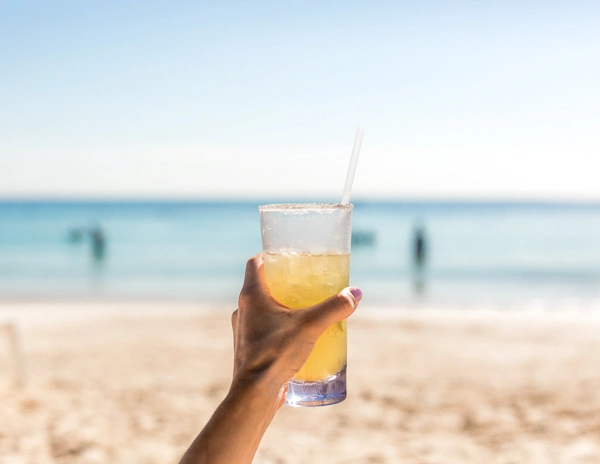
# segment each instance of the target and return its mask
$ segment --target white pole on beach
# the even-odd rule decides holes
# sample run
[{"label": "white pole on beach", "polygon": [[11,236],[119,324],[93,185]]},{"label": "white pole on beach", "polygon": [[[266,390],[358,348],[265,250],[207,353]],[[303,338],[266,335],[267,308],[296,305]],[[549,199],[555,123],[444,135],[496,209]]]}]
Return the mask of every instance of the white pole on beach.
[{"label": "white pole on beach", "polygon": [[25,385],[25,368],[24,355],[21,342],[20,337],[15,324],[9,321],[9,322],[0,323],[0,327],[3,327],[6,334],[12,358],[14,371],[14,384],[16,388],[23,388]]}]

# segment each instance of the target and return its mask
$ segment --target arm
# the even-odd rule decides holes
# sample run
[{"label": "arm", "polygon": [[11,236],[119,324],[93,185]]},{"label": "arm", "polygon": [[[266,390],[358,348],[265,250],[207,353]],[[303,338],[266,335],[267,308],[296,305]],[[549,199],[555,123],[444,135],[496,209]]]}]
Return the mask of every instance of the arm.
[{"label": "arm", "polygon": [[244,379],[240,378],[235,379],[228,394],[181,460],[181,464],[220,463],[251,463],[257,448],[263,435],[271,421],[281,402],[282,392],[276,390],[275,384],[259,374]]},{"label": "arm", "polygon": [[180,464],[250,464],[263,435],[278,409],[283,405],[288,382],[300,369],[310,354],[318,337],[332,324],[346,318],[353,312],[361,298],[361,291],[355,288],[347,289],[315,306],[298,310],[291,310],[278,303],[270,294],[264,279],[262,256],[260,254],[248,260],[244,285],[240,295],[238,308],[232,315],[234,338],[234,374],[229,393],[182,458]]}]

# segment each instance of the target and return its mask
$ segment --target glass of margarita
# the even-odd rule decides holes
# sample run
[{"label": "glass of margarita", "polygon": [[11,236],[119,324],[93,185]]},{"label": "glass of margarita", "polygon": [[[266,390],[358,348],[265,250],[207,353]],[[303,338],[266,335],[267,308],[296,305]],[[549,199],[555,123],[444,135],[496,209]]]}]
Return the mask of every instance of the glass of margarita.
[{"label": "glass of margarita", "polygon": [[[289,308],[296,309],[314,305],[334,295],[349,285],[352,204],[280,204],[259,206],[261,222],[264,268],[267,284],[274,298]],[[346,319],[329,327],[318,340],[309,358],[299,372],[289,383],[286,405],[314,407],[339,403],[346,398],[346,372],[347,356]]]}]

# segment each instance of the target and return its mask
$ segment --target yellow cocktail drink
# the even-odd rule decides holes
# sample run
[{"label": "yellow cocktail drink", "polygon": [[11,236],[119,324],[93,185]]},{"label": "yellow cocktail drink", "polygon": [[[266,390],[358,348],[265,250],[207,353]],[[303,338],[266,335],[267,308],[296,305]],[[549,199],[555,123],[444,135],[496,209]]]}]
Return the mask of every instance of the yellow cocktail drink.
[{"label": "yellow cocktail drink", "polygon": [[[316,255],[292,252],[275,254],[267,253],[263,254],[265,273],[267,284],[274,298],[287,307],[295,309],[307,307],[319,303],[332,296],[349,285],[349,276],[350,254],[328,254]],[[306,382],[313,382],[327,379],[339,373],[345,367],[347,346],[346,335],[346,319],[329,327],[318,340],[309,358],[294,379]]]},{"label": "yellow cocktail drink", "polygon": [[[329,298],[348,286],[351,244],[351,215],[353,206],[348,204],[305,203],[301,204],[276,204],[259,206],[264,267],[267,284],[274,298],[292,310],[313,306]],[[344,320],[329,327],[318,339],[309,357],[301,369],[288,383],[285,404],[290,406],[315,407],[337,404],[347,397],[346,378],[347,327]]]}]

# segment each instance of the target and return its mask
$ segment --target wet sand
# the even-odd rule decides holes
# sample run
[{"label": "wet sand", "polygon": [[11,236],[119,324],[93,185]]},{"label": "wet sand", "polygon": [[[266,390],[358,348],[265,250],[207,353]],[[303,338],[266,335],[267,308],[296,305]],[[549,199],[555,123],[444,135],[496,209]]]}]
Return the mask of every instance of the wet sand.
[{"label": "wet sand", "polygon": [[[349,322],[349,398],[341,405],[314,409],[283,408],[276,416],[259,449],[254,463],[544,463],[600,463],[600,315],[596,313],[507,312],[446,310],[379,310],[364,304]],[[182,304],[73,304],[0,304],[0,315],[16,324],[23,348],[27,375],[25,388],[15,388],[10,352],[4,331],[0,339],[0,464],[176,463],[227,391],[232,371],[231,308]]]}]

